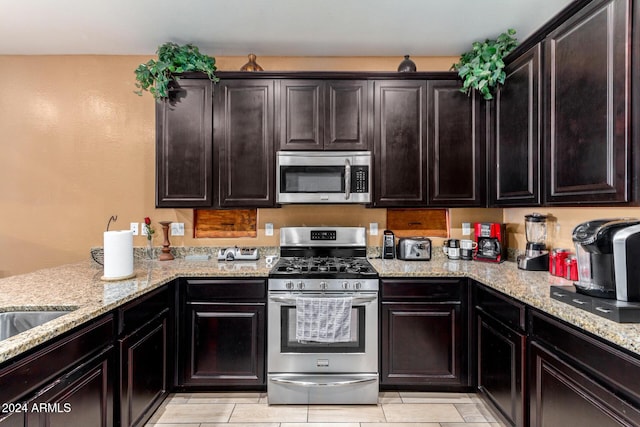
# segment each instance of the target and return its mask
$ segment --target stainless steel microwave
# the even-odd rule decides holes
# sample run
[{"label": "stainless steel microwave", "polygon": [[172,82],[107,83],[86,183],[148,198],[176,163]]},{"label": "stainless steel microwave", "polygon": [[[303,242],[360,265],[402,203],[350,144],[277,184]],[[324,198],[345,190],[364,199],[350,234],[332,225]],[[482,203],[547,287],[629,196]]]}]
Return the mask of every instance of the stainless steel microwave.
[{"label": "stainless steel microwave", "polygon": [[278,151],[277,156],[277,173],[276,177],[277,195],[277,204],[302,203],[369,203],[371,199],[371,153],[362,151]]}]

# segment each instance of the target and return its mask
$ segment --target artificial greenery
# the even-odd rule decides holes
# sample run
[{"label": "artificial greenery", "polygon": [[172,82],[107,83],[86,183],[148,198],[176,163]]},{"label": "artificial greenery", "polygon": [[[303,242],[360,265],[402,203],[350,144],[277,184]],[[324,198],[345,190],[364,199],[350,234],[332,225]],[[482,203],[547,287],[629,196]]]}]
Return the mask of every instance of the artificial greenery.
[{"label": "artificial greenery", "polygon": [[157,51],[158,61],[152,59],[145,63],[138,66],[135,71],[137,81],[136,86],[139,90],[135,92],[140,96],[144,91],[148,91],[157,99],[163,99],[168,97],[169,84],[179,79],[176,74],[187,72],[197,71],[206,73],[211,81],[216,82],[219,80],[214,74],[216,70],[215,62],[215,58],[200,53],[199,49],[192,44],[188,44],[181,46],[175,43],[167,42],[159,47]]},{"label": "artificial greenery", "polygon": [[460,90],[465,93],[469,94],[474,89],[479,91],[483,96],[485,100],[489,100],[493,99],[492,93],[499,84],[504,84],[506,76],[503,59],[507,55],[517,46],[517,40],[513,36],[517,32],[513,29],[508,29],[506,33],[502,33],[494,40],[487,39],[483,42],[474,42],[471,50],[462,54],[459,62],[452,65],[451,69],[458,71],[459,76],[463,79],[463,86]]}]

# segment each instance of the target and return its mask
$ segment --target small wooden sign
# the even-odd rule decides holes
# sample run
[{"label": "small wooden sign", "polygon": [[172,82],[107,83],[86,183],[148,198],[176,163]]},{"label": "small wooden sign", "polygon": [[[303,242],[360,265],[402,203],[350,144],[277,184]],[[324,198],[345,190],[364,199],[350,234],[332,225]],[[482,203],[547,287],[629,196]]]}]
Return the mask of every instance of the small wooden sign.
[{"label": "small wooden sign", "polygon": [[194,212],[194,232],[195,238],[225,238],[248,237],[257,237],[257,209],[208,210],[202,209],[196,209]]},{"label": "small wooden sign", "polygon": [[412,237],[416,236],[433,237],[448,237],[448,209],[387,209],[387,229],[392,230],[397,237]]}]

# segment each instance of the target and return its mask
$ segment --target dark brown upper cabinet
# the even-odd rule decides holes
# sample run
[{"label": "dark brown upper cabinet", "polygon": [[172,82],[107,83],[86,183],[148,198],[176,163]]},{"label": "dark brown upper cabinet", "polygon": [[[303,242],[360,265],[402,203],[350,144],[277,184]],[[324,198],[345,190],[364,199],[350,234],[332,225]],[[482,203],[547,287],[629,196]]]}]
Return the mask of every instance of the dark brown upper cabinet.
[{"label": "dark brown upper cabinet", "polygon": [[557,28],[545,39],[545,89],[546,95],[545,116],[545,191],[546,205],[606,204],[623,203],[630,201],[630,130],[631,39],[630,0],[594,1]]},{"label": "dark brown upper cabinet", "polygon": [[485,102],[481,102],[475,91],[469,96],[459,90],[461,85],[459,80],[427,80],[428,118],[429,174],[429,195],[428,202],[430,206],[484,206],[486,181],[485,170],[486,156],[485,152],[486,126]]},{"label": "dark brown upper cabinet", "polygon": [[532,206],[540,204],[540,148],[541,124],[540,117],[541,95],[540,91],[541,69],[541,45],[538,44],[506,66],[505,71],[507,75],[505,85],[500,87],[495,96],[493,115],[495,118],[493,131],[490,144],[489,179],[490,204],[496,206]]},{"label": "dark brown upper cabinet", "polygon": [[374,148],[375,178],[374,207],[411,207],[426,206],[427,198],[427,142],[425,125],[426,121],[426,99],[427,83],[423,80],[374,81]]},{"label": "dark brown upper cabinet", "polygon": [[285,79],[280,82],[280,150],[344,150],[365,151],[371,149],[368,134],[368,100],[369,83],[365,80],[293,80]]},{"label": "dark brown upper cabinet", "polygon": [[212,173],[213,162],[212,157],[212,82],[207,79],[200,79],[181,78],[170,92],[168,101],[157,101],[156,108],[156,207],[209,207],[213,206]]},{"label": "dark brown upper cabinet", "polygon": [[273,207],[275,202],[274,191],[274,81],[269,79],[241,79],[237,80],[221,80],[215,89],[214,100],[214,131],[215,163],[217,167],[217,205],[221,207]]}]

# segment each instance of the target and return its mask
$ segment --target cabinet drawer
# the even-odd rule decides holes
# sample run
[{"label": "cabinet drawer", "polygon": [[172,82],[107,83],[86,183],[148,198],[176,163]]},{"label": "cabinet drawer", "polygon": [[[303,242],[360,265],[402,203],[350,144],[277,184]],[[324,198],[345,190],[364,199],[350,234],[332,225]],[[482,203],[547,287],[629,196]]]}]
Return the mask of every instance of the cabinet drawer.
[{"label": "cabinet drawer", "polygon": [[118,309],[119,325],[118,330],[119,334],[127,334],[144,325],[148,322],[162,313],[169,310],[171,298],[169,285],[167,285],[146,295],[142,296]]},{"label": "cabinet drawer", "polygon": [[520,331],[524,331],[526,327],[525,305],[514,300],[505,295],[487,288],[481,285],[476,285],[474,290],[475,304],[476,309],[513,328]]},{"label": "cabinet drawer", "polygon": [[222,299],[226,301],[233,300],[257,300],[266,299],[266,285],[265,280],[229,279],[186,279],[186,299],[190,301]]},{"label": "cabinet drawer", "polygon": [[417,300],[424,302],[459,301],[462,299],[463,291],[463,286],[466,282],[466,279],[443,278],[441,279],[405,279],[382,280],[381,284],[382,296],[382,300],[389,300],[406,301]]}]

